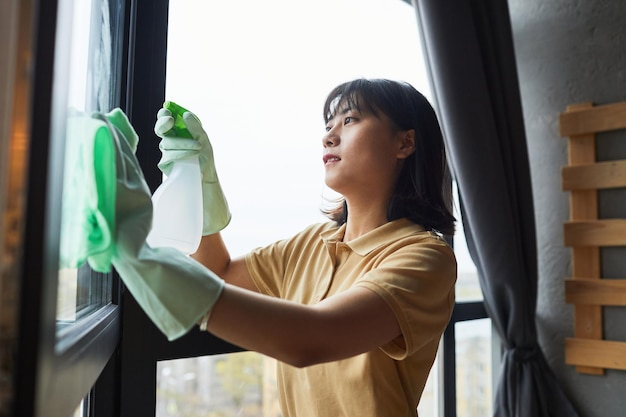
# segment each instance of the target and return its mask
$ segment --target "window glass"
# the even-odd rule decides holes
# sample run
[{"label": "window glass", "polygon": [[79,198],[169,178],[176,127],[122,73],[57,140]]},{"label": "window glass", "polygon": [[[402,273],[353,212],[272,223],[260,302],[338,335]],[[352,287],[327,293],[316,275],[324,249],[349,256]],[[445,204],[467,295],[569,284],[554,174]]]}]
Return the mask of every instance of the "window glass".
[{"label": "window glass", "polygon": [[332,198],[333,194],[323,186],[323,166],[321,162],[321,140],[325,127],[322,117],[322,105],[327,94],[339,83],[358,77],[382,77],[408,81],[428,97],[430,92],[422,55],[414,9],[400,0],[327,0],[303,3],[284,0],[232,2],[228,1],[172,0],[170,4],[166,97],[195,112],[200,118],[212,142],[219,177],[233,213],[232,223],[224,230],[224,237],[233,255],[245,253],[251,249],[291,235],[311,223],[324,219],[319,213],[322,195]]},{"label": "window glass", "polygon": [[[290,0],[237,1],[170,0],[169,7],[166,100],[174,101],[198,115],[213,144],[217,170],[234,218],[222,234],[232,256],[242,255],[252,249],[292,235],[312,223],[328,220],[319,213],[325,198],[333,199],[333,193],[324,186],[321,141],[324,131],[322,107],[327,94],[338,84],[359,77],[406,80],[429,98],[430,94],[414,9],[402,0],[320,0],[313,2],[294,2]],[[219,356],[211,356],[159,362],[157,366],[157,416],[221,415],[226,416],[279,416],[273,361],[255,353],[248,352]],[[421,417],[436,416],[438,375],[432,372],[419,408]]]},{"label": "window glass", "polygon": [[251,352],[241,352],[230,354],[199,357],[159,362],[157,378],[157,395],[156,416],[197,416],[204,415],[227,416],[280,416],[273,359]]},{"label": "window glass", "polygon": [[[156,416],[161,417],[180,416],[180,417],[209,415],[222,416],[238,416],[281,417],[276,381],[275,360],[254,352],[241,352],[228,354],[161,361],[157,363],[157,393]],[[420,417],[439,417],[439,390],[441,375],[439,371],[440,360],[438,357],[426,383],[418,410]]]},{"label": "window glass", "polygon": [[420,402],[417,409],[419,417],[439,417],[441,414],[442,390],[443,376],[443,367],[442,352],[441,346],[425,385]]},{"label": "window glass", "polygon": [[[66,61],[69,69],[67,76],[67,91],[55,91],[57,102],[64,102],[58,98],[64,96],[67,115],[78,112],[88,114],[94,111],[109,111],[115,102],[118,90],[116,65],[118,65],[117,52],[112,34],[117,30],[119,5],[111,6],[107,0],[73,2],[71,21],[65,22],[71,32],[71,44],[66,48],[59,48],[57,59]],[[110,303],[112,283],[111,275],[93,272],[86,263],[78,269],[68,268],[60,268],[58,276],[57,331],[67,330],[69,325]]]},{"label": "window glass", "polygon": [[454,215],[457,220],[454,238],[454,249],[457,260],[458,276],[456,286],[456,301],[461,302],[478,301],[483,299],[482,291],[480,287],[478,276],[477,269],[469,253],[465,236],[460,210],[460,206],[458,190],[456,182],[453,182]]},{"label": "window glass", "polygon": [[457,417],[479,417],[492,415],[492,403],[493,399],[492,388],[492,346],[491,319],[480,319],[455,323],[456,373],[456,385]]}]

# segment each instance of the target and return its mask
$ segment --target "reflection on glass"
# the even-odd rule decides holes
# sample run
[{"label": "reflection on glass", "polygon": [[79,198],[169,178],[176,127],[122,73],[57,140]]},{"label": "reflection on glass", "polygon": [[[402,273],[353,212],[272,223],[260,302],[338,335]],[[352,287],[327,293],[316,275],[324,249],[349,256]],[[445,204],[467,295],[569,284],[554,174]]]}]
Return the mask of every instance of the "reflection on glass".
[{"label": "reflection on glass", "polygon": [[456,369],[456,383],[457,417],[482,417],[492,415],[492,376],[491,319],[480,319],[455,323]]},{"label": "reflection on glass", "polygon": [[78,269],[74,269],[64,268],[59,271],[59,281],[57,305],[57,321],[60,328],[79,319],[112,302],[111,294],[112,280],[111,274],[103,274],[95,272],[86,264]]},{"label": "reflection on glass", "polygon": [[[85,100],[87,84],[87,74],[89,51],[89,27],[91,11],[91,2],[79,2],[74,5],[71,25],[72,29],[72,43],[70,47],[70,64],[68,92],[68,107],[81,111],[85,111]],[[62,268],[59,272],[57,311],[57,320],[64,323],[76,321],[78,309],[77,303],[78,295],[78,270],[71,268]],[[85,289],[81,288],[81,292]]]},{"label": "reflection on glass", "polygon": [[71,417],[86,417],[84,410],[84,399],[79,405],[74,412]]},{"label": "reflection on glass", "polygon": [[[67,115],[79,113],[89,114],[93,111],[109,111],[113,105],[115,95],[118,90],[116,72],[117,52],[114,40],[118,24],[119,5],[103,1],[93,1],[73,2],[71,21],[60,22],[61,26],[71,28],[71,37],[68,45],[59,47],[59,55],[55,58],[68,63],[67,91],[55,91],[56,95],[64,97]],[[88,315],[99,308],[111,302],[111,294],[112,282],[110,274],[100,274],[93,271],[86,264],[78,268],[60,268],[58,276],[57,318],[57,330],[67,329],[68,325]],[[61,102],[57,96],[56,102]],[[69,220],[63,218],[62,222]]]},{"label": "reflection on glass", "polygon": [[64,268],[59,271],[58,297],[57,304],[57,320],[60,321],[70,322],[76,320],[77,301],[77,269]]}]

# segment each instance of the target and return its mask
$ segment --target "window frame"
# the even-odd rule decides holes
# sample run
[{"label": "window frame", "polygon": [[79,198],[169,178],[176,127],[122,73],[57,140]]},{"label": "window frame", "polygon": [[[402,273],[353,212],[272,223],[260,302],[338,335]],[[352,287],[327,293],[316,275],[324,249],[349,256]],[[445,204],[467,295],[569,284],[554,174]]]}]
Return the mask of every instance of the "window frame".
[{"label": "window frame", "polygon": [[[69,84],[68,58],[66,52],[72,35],[64,23],[71,20],[73,1],[37,1],[25,12],[31,14],[26,18],[33,22],[33,43],[27,47],[31,50],[33,65],[27,114],[13,116],[27,118],[29,154],[26,169],[26,204],[24,209],[23,252],[20,261],[19,320],[15,363],[13,412],[21,417],[59,415],[71,416],[88,393],[115,352],[120,339],[121,317],[118,280],[108,274],[106,280],[112,280],[111,303],[65,328],[58,335],[56,317],[61,215],[61,204],[63,176],[57,173],[63,172],[66,111],[65,93]],[[121,32],[125,26],[125,0],[109,0],[117,9],[116,22]],[[113,101],[120,101],[122,86],[121,80],[115,78]],[[90,281],[98,280],[101,274],[94,274]],[[99,7],[103,0],[94,0],[95,7]],[[124,59],[122,54],[117,62],[121,66]],[[115,67],[113,73],[120,72]]]}]

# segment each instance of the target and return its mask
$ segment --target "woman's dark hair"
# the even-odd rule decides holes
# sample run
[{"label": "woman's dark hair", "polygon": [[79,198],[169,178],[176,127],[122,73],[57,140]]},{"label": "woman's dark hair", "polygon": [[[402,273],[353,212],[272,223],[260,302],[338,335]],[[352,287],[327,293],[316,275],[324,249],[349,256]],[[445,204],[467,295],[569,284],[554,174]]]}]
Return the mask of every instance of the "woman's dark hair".
[{"label": "woman's dark hair", "polygon": [[[426,98],[408,83],[394,81],[383,79],[359,79],[339,85],[331,91],[325,102],[323,112],[325,123],[331,119],[337,109],[349,107],[361,112],[367,112],[377,116],[382,113],[388,117],[398,131],[415,129],[415,150],[405,161],[396,183],[388,209],[387,217],[389,221],[406,218],[426,228],[448,235],[453,235],[455,219],[451,213],[452,197],[447,168],[445,148],[440,126],[434,110]],[[340,199],[338,207],[328,210],[322,210],[325,215],[340,225],[347,221],[347,205],[344,199]]]}]

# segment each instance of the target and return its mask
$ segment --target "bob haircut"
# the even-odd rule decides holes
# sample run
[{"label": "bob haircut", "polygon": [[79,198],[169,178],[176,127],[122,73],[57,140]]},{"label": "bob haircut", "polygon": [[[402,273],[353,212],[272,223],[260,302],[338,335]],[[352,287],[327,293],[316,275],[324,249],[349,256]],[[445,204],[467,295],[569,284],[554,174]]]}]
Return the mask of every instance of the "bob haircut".
[{"label": "bob haircut", "polygon": [[[405,218],[423,226],[426,230],[430,230],[446,235],[453,235],[455,218],[451,213],[452,201],[449,175],[443,138],[438,120],[434,110],[426,98],[408,83],[381,79],[357,79],[339,85],[330,92],[324,105],[323,113],[325,122],[330,120],[338,109],[352,108],[360,112],[373,114],[378,117],[381,112],[388,117],[397,131],[414,129],[415,133],[415,151],[405,160],[395,186],[387,211],[387,221]],[[325,216],[341,225],[347,221],[348,211],[345,199],[341,198],[335,208],[322,211]]]}]

